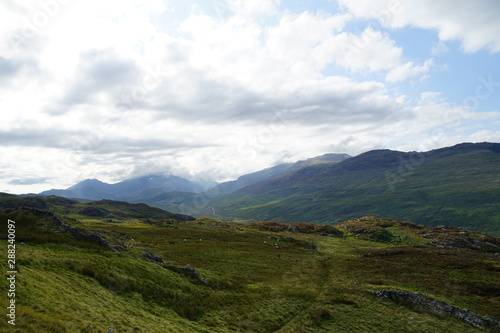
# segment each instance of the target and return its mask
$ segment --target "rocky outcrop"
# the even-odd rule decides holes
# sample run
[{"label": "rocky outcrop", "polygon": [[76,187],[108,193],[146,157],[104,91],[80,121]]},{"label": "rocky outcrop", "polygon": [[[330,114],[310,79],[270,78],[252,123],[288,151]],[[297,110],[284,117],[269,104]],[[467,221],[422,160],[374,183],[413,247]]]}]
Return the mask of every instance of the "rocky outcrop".
[{"label": "rocky outcrop", "polygon": [[449,316],[457,318],[477,328],[483,329],[488,328],[493,328],[500,329],[500,322],[496,320],[486,317],[481,317],[477,314],[469,310],[459,308],[438,300],[429,297],[425,294],[405,291],[383,290],[376,291],[369,291],[379,298],[392,301],[407,307],[416,312],[430,313],[439,316]]},{"label": "rocky outcrop", "polygon": [[142,253],[144,259],[150,262],[158,264],[164,264],[164,263],[163,259],[159,257],[154,255],[154,253],[149,250],[145,249],[146,250]]},{"label": "rocky outcrop", "polygon": [[[53,213],[30,207],[24,207],[20,208],[17,208],[13,210],[8,210],[5,212],[13,212],[19,210],[23,210],[31,212],[35,216],[47,219],[52,221],[53,225],[52,226],[56,232],[65,232],[71,234],[75,239],[80,240],[87,241],[99,244],[112,250],[118,253],[120,252],[120,247],[113,244],[108,240],[105,236],[91,232],[86,232],[79,228],[71,225],[64,222],[60,217]],[[75,223],[80,223],[80,222],[74,219]]]},{"label": "rocky outcrop", "polygon": [[467,249],[495,253],[500,251],[500,239],[473,231],[469,231],[462,228],[443,226],[439,226],[431,228],[426,228],[417,233],[423,238],[431,240],[431,244],[439,248],[452,249]]},{"label": "rocky outcrop", "polygon": [[207,282],[203,277],[202,278],[200,272],[193,268],[191,265],[187,264],[186,266],[182,268],[182,271],[187,275],[197,280],[203,284],[207,285],[208,284],[208,280]]},{"label": "rocky outcrop", "polygon": [[84,232],[80,229],[65,223],[56,215],[51,213],[47,213],[53,215],[53,220],[55,225],[66,232],[70,233],[75,239],[79,240],[83,240],[99,244],[108,248],[112,250],[117,253],[121,252],[120,251],[119,247],[116,246],[109,242],[106,237],[100,234],[89,232],[88,233]]},{"label": "rocky outcrop", "polygon": [[161,265],[165,268],[177,273],[185,276],[189,278],[193,281],[198,284],[208,285],[210,283],[202,277],[199,271],[195,269],[189,264],[183,267],[174,266],[168,262],[165,262],[161,257],[157,256],[151,251],[147,249],[143,249],[142,255],[143,259],[153,263]]}]

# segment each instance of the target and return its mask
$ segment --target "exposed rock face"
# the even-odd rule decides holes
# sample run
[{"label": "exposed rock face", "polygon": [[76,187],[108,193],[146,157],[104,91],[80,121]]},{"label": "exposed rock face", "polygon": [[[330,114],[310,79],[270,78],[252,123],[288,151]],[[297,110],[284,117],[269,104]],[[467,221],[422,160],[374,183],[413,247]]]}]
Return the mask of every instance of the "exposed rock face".
[{"label": "exposed rock face", "polygon": [[195,269],[190,265],[188,263],[183,269],[186,273],[197,276],[198,276],[201,274]]},{"label": "exposed rock face", "polygon": [[450,316],[461,319],[463,321],[468,323],[477,328],[500,328],[500,322],[496,320],[486,317],[481,317],[475,313],[466,309],[459,308],[438,300],[430,298],[425,294],[412,292],[387,290],[379,290],[369,292],[380,298],[393,301],[399,304],[407,307],[414,311],[419,312],[431,313],[440,316]]},{"label": "exposed rock face", "polygon": [[184,268],[181,268],[181,269],[184,273],[185,274],[197,280],[203,284],[207,285],[208,284],[208,280],[207,282],[203,277],[202,278],[200,272],[193,268],[191,265],[187,264]]},{"label": "exposed rock face", "polygon": [[164,264],[164,263],[163,259],[159,257],[154,255],[153,252],[149,251],[150,250],[145,250],[145,252],[143,252],[143,257],[148,261],[159,264]]}]

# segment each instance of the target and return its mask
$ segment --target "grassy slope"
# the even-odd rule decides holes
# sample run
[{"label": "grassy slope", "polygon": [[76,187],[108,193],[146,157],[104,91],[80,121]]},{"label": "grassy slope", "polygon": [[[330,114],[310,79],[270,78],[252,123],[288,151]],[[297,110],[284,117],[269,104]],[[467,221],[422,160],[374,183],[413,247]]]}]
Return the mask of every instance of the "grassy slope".
[{"label": "grassy slope", "polygon": [[[381,216],[433,226],[445,224],[500,235],[498,200],[500,196],[500,179],[497,174],[500,163],[500,154],[489,150],[473,150],[457,155],[433,157],[423,155],[419,162],[400,169],[399,159],[408,160],[408,156],[402,153],[392,152],[380,152],[377,161],[371,157],[357,160],[353,158],[343,163],[344,167],[323,167],[309,168],[301,174],[296,173],[291,177],[278,179],[270,183],[262,183],[235,193],[229,196],[219,198],[212,203],[220,214],[260,220],[275,220],[293,222],[338,223],[351,218],[369,215]],[[396,180],[390,187],[388,179]],[[364,170],[364,163],[368,163],[368,171]]]},{"label": "grassy slope", "polygon": [[89,202],[81,202],[56,196],[42,197],[38,196],[22,197],[4,193],[0,193],[0,209],[12,209],[20,207],[29,207],[66,215],[73,218],[87,218],[93,216],[101,218],[106,218],[109,220],[125,218],[134,218],[138,220],[149,221],[175,220],[179,219],[184,220],[194,220],[192,217],[180,214],[174,214],[167,211],[140,203],[131,203],[119,201],[108,200],[104,200]]},{"label": "grassy slope", "polygon": [[[105,332],[109,326],[120,332],[282,332],[474,332],[478,330],[458,319],[417,312],[389,301],[383,301],[369,294],[369,290],[389,289],[422,292],[445,302],[495,318],[500,318],[500,258],[489,251],[495,251],[498,240],[475,233],[462,234],[462,230],[437,228],[432,229],[372,218],[344,223],[337,229],[324,229],[315,233],[292,233],[285,230],[273,232],[266,223],[244,226],[205,219],[194,221],[163,221],[148,225],[135,218],[115,220],[78,216],[82,224],[70,219],[63,220],[90,232],[97,230],[111,241],[132,246],[118,253],[92,243],[76,240],[66,233],[54,233],[50,226],[50,218],[36,215],[29,211],[19,210],[8,214],[0,212],[0,222],[10,218],[18,223],[17,238],[18,244],[18,332]],[[180,268],[190,263],[208,281],[207,285],[142,258],[145,248]],[[345,237],[332,237],[320,235],[329,230],[343,233]],[[468,249],[438,248],[435,244],[447,247],[484,247],[482,251]],[[5,293],[7,281],[1,280],[1,292]],[[7,330],[6,320],[1,320],[0,330]],[[0,306],[5,309],[6,303],[2,296]],[[6,241],[1,240],[2,249],[6,247]],[[298,225],[305,229],[315,227]]]}]

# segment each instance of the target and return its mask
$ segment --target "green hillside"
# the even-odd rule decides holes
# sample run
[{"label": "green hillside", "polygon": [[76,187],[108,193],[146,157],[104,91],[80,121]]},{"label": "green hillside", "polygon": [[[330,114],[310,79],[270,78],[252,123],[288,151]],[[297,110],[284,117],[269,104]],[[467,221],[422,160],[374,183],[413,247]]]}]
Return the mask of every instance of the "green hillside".
[{"label": "green hillside", "polygon": [[462,227],[489,233],[493,235],[500,235],[500,212],[498,208],[500,204],[500,144],[485,143],[481,144],[464,144],[423,153],[408,153],[386,150],[371,151],[346,160],[341,163],[311,166],[283,176],[251,185],[229,195],[221,196],[211,202],[220,215],[259,220],[274,220],[286,222],[310,222],[324,224],[334,224],[350,219],[368,215],[381,216],[392,219],[409,221],[430,226],[444,225]]},{"label": "green hillside", "polygon": [[[117,206],[109,202],[82,203],[51,197],[50,209],[58,214],[35,208],[17,208],[0,211],[0,245],[7,249],[7,219],[15,220],[16,231],[16,326],[9,325],[4,317],[0,322],[0,332],[107,332],[110,327],[115,332],[391,332],[491,332],[500,329],[500,274],[499,239],[459,228],[441,227],[432,228],[371,217],[348,221],[336,226],[323,226],[307,223],[286,224],[275,222],[264,222],[242,225],[203,218],[196,220],[156,217],[149,211],[149,217],[139,218],[130,206]],[[113,217],[96,214],[89,216],[75,214],[74,210],[92,206],[107,210]],[[1,293],[6,294],[10,286],[4,278],[0,284]],[[1,297],[0,308],[6,309],[8,299]],[[17,199],[30,201],[37,198]]]},{"label": "green hillside", "polygon": [[164,210],[141,203],[135,204],[120,201],[104,200],[89,202],[81,202],[56,196],[43,197],[37,196],[21,197],[4,193],[0,193],[0,209],[11,209],[25,207],[49,211],[55,213],[63,214],[69,217],[79,219],[97,218],[111,221],[122,218],[133,218],[137,220],[149,222],[155,222],[167,220],[195,220],[190,216],[179,214],[174,214]]}]

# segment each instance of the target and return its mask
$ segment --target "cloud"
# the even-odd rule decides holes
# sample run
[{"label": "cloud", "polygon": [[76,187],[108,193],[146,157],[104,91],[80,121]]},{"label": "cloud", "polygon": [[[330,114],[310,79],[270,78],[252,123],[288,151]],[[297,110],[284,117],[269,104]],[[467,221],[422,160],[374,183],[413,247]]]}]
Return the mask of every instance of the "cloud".
[{"label": "cloud", "polygon": [[[157,110],[176,117],[221,122],[246,121],[268,123],[277,109],[303,110],[295,113],[294,121],[306,124],[319,124],[333,119],[339,123],[358,120],[364,122],[370,119],[385,119],[387,114],[398,108],[397,103],[384,93],[384,84],[372,82],[356,82],[341,76],[325,76],[320,72],[328,63],[339,63],[353,70],[369,69],[375,71],[394,68],[401,65],[401,50],[386,36],[371,29],[365,30],[363,37],[352,34],[340,33],[350,15],[332,15],[320,12],[314,14],[306,12],[299,15],[285,14],[275,26],[260,26],[250,19],[234,18],[223,21],[217,21],[202,13],[194,13],[180,27],[191,36],[182,43],[185,54],[175,68],[170,69],[170,79],[164,79],[157,90],[148,95],[148,103]],[[360,46],[354,50],[341,46],[347,43]],[[356,42],[361,38],[367,38],[362,44]],[[363,117],[355,116],[364,113]]]},{"label": "cloud", "polygon": [[47,178],[25,178],[21,179],[14,179],[8,182],[9,185],[26,185],[43,184],[47,184],[47,183],[49,179]]},{"label": "cloud", "polygon": [[84,52],[80,56],[80,61],[77,67],[77,71],[72,77],[61,100],[55,102],[57,108],[62,108],[67,109],[68,106],[90,103],[99,103],[98,97],[102,99],[108,97],[108,104],[110,99],[115,101],[119,91],[130,89],[138,79],[139,71],[134,61],[125,59],[121,56],[117,55],[113,50],[89,50]]},{"label": "cloud", "polygon": [[[330,12],[313,9],[294,13],[285,2],[270,0],[248,1],[230,0],[208,5],[200,2],[179,10],[180,2],[126,0],[71,2],[60,6],[45,24],[38,24],[36,32],[26,39],[26,21],[44,13],[41,3],[34,0],[21,5],[10,1],[0,3],[8,15],[0,23],[0,79],[4,86],[0,94],[0,107],[4,111],[0,125],[0,150],[8,176],[4,186],[21,193],[30,188],[43,190],[44,184],[28,185],[34,175],[44,175],[48,184],[63,188],[86,178],[99,178],[105,181],[118,181],[131,176],[162,171],[189,176],[210,174],[217,180],[229,179],[279,163],[331,152],[359,153],[372,148],[413,148],[420,140],[430,146],[436,136],[435,144],[480,137],[495,138],[495,131],[478,126],[489,119],[499,119],[496,113],[483,114],[484,119],[467,109],[455,106],[438,92],[423,93],[421,98],[404,96],[404,82],[414,82],[433,77],[434,58],[411,54],[386,27],[419,26],[421,15],[429,15],[432,29],[442,29],[435,17],[443,15],[445,22],[454,20],[458,12],[452,5],[449,14],[443,12],[439,4],[430,9],[426,0],[419,3],[401,2],[399,7],[380,1],[341,2],[343,10]],[[475,127],[448,136],[439,132],[466,127],[469,119]],[[447,38],[443,37],[434,54],[440,61]],[[353,25],[370,23],[357,32]],[[467,35],[459,37],[465,44]],[[477,21],[472,17],[469,28]],[[374,17],[383,24],[374,24]]]},{"label": "cloud", "polygon": [[13,75],[17,73],[20,69],[20,65],[14,61],[6,59],[2,57],[0,57],[0,78],[5,78]]},{"label": "cloud", "polygon": [[[394,41],[386,35],[368,26],[360,35],[344,32],[331,37],[329,41],[319,50],[317,56],[336,62],[344,67],[354,71],[368,70],[372,72],[391,69],[397,66],[401,63],[402,49],[396,46]],[[325,52],[322,56],[321,51]]]},{"label": "cloud", "polygon": [[425,0],[418,1],[402,0],[396,2],[389,0],[361,0],[355,1],[339,0],[339,4],[357,17],[361,18],[378,20],[382,25],[392,28],[415,27],[426,29],[436,30],[441,41],[448,41],[457,40],[461,41],[463,50],[467,52],[475,52],[485,48],[495,53],[500,51],[500,36],[498,32],[500,28],[500,22],[498,18],[500,14],[500,3],[495,0],[474,1],[464,0],[443,0],[439,1]]},{"label": "cloud", "polygon": [[436,43],[435,42],[432,48],[432,55],[435,56],[440,56],[444,54],[449,51],[449,48],[444,42],[440,41]]},{"label": "cloud", "polygon": [[433,59],[428,59],[424,64],[420,66],[416,65],[412,62],[408,62],[398,67],[391,70],[386,76],[386,81],[391,82],[399,82],[407,80],[408,78],[419,77],[426,77],[426,75],[430,70],[434,63]]},{"label": "cloud", "polygon": [[246,16],[244,17],[259,15],[271,15],[277,13],[277,7],[282,0],[256,0],[252,1],[238,0],[224,0],[221,6],[226,6],[235,14],[239,16]]},{"label": "cloud", "polygon": [[37,72],[37,66],[32,59],[19,59],[13,58],[11,59],[0,56],[0,83],[5,85],[16,86],[19,81],[15,79],[21,76],[26,76],[31,75]]},{"label": "cloud", "polygon": [[73,132],[68,132],[57,128],[47,129],[48,128],[38,129],[30,127],[20,127],[9,130],[0,130],[0,141],[4,147],[48,147],[64,149],[69,147],[72,138],[75,133]]},{"label": "cloud", "polygon": [[[278,25],[267,28],[265,32],[265,43],[269,54],[288,64],[292,63],[295,64],[300,61],[310,61],[311,53],[329,41],[334,35],[343,29],[351,15],[333,15],[322,12],[314,13],[305,12],[298,15],[293,15],[289,14],[282,17]],[[317,67],[321,67],[326,63],[333,60],[322,58]]]}]

